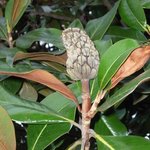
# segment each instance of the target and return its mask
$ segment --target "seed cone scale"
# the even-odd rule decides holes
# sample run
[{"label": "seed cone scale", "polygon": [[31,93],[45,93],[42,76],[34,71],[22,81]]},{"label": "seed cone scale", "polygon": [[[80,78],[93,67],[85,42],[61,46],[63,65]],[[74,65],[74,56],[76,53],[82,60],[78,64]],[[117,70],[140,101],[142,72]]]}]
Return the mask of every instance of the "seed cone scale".
[{"label": "seed cone scale", "polygon": [[90,79],[94,78],[97,74],[99,63],[99,55],[98,51],[95,48],[93,43],[90,39],[88,35],[84,31],[79,29],[80,28],[67,28],[69,29],[65,29],[62,33],[62,39],[64,46],[66,49],[68,58],[66,62],[67,71],[70,76],[73,80],[77,80]]}]

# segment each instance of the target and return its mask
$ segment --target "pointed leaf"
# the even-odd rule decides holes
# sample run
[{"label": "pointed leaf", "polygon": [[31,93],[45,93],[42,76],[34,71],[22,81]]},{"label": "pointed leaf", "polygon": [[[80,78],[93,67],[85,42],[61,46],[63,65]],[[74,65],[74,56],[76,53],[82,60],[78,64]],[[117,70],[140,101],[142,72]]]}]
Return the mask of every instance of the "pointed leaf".
[{"label": "pointed leaf", "polygon": [[107,41],[103,40],[98,40],[94,41],[94,44],[96,48],[99,52],[99,53],[101,57],[112,44],[112,41],[110,40],[105,40]]},{"label": "pointed leaf", "polygon": [[75,19],[69,26],[69,27],[74,28],[76,27],[82,29],[83,30],[84,29],[82,24],[80,20],[79,19]]},{"label": "pointed leaf", "polygon": [[53,75],[52,74],[48,72],[43,70],[37,69],[38,70],[34,70],[29,72],[20,73],[16,72],[12,72],[0,71],[0,74],[2,74],[14,76],[30,80],[37,82],[44,85],[57,91],[58,91],[71,100],[75,102],[77,106],[79,106],[77,98],[76,98],[71,90],[64,84]]},{"label": "pointed leaf", "polygon": [[148,0],[140,0],[143,7],[147,9],[150,9],[150,1]]},{"label": "pointed leaf", "polygon": [[[51,28],[38,28],[40,29],[36,29],[32,31],[31,31],[24,35],[19,37],[16,41],[16,46],[21,48],[25,49],[29,48],[32,44],[33,42],[38,41],[43,41],[47,43],[51,43],[55,46],[59,48],[61,50],[65,49],[64,48],[64,47],[61,40],[61,31],[57,29]],[[65,51],[59,51],[62,53]]]},{"label": "pointed leaf", "polygon": [[[21,99],[17,97],[16,97],[12,94],[7,91],[0,85],[0,94],[1,92],[0,99],[0,105],[4,107],[7,111],[12,119],[18,121],[25,123],[56,123],[69,122],[63,116],[59,114],[55,111],[42,104],[35,102]],[[67,112],[65,115],[68,116]]]},{"label": "pointed leaf", "polygon": [[111,135],[118,136],[123,135],[121,136],[126,135],[127,135],[128,131],[127,133],[127,129],[123,123],[118,119],[116,115],[112,114],[110,115],[102,115],[101,117],[95,125],[95,126],[94,130],[101,135]]},{"label": "pointed leaf", "polygon": [[[46,125],[48,124],[42,125],[29,125],[28,132],[28,146],[29,150],[33,149],[36,150],[43,149],[45,148],[55,140],[61,136],[62,135],[66,133],[70,130],[70,125],[71,124],[63,122],[65,123],[54,124]],[[75,118],[75,108],[70,101],[69,101],[64,97],[63,97],[57,92],[52,94],[51,94],[44,99],[41,103],[47,106],[52,109],[55,109],[55,111],[60,112],[61,110],[61,114],[64,115],[68,114],[69,117],[70,115],[69,119],[74,120]],[[81,97],[79,96],[81,95],[80,90],[79,91],[76,84],[72,84],[74,85],[68,86],[70,87],[72,91],[74,91],[77,97]],[[61,100],[61,104],[60,102]]]},{"label": "pointed leaf", "polygon": [[111,26],[107,32],[107,36],[108,36],[116,42],[116,41],[121,40],[127,38],[129,38],[137,40],[141,42],[145,42],[147,39],[141,31],[129,28],[124,28],[117,26],[112,26],[112,28]]},{"label": "pointed leaf", "polygon": [[20,52],[16,53],[16,54],[14,58],[14,61],[16,61],[29,58],[31,60],[50,61],[59,63],[63,65],[67,64],[66,63],[67,56],[66,53],[65,53],[61,55],[55,56],[57,55],[52,55],[48,53],[41,52],[29,53]]},{"label": "pointed leaf", "polygon": [[132,74],[141,69],[150,58],[150,46],[143,46],[139,48],[137,48],[133,51],[132,52],[125,61],[113,77],[111,81],[111,88],[115,87],[118,83],[126,77],[130,76]]},{"label": "pointed leaf", "polygon": [[120,102],[131,93],[142,83],[145,81],[149,80],[150,78],[150,69],[146,71],[131,81],[123,86],[123,87],[119,89],[112,95],[108,98],[106,100],[98,109],[100,111],[104,111],[106,110],[117,103]]},{"label": "pointed leaf", "polygon": [[142,31],[146,31],[146,27],[145,29],[147,23],[146,22],[146,18],[144,12],[144,11],[141,4],[139,0],[122,0],[120,4],[119,10],[122,20],[129,26],[135,29]]},{"label": "pointed leaf", "polygon": [[21,98],[27,100],[36,101],[38,98],[38,94],[34,87],[29,83],[28,82],[24,82],[21,89],[20,88],[19,94]]},{"label": "pointed leaf", "polygon": [[15,132],[13,124],[7,112],[0,106],[0,149],[3,150],[16,150],[16,143]]},{"label": "pointed leaf", "polygon": [[5,40],[7,40],[8,36],[7,38],[7,32],[5,19],[1,17],[0,20],[0,39]]},{"label": "pointed leaf", "polygon": [[126,39],[117,42],[113,45],[103,54],[101,58],[101,62],[99,68],[98,76],[100,87],[101,89],[105,88],[108,83],[111,79],[112,77],[120,67],[122,64],[133,50],[134,49],[138,46],[138,45],[137,41],[130,39]]},{"label": "pointed leaf", "polygon": [[[144,137],[132,136],[102,136],[102,138],[106,141],[107,141],[108,144],[111,145],[112,149],[111,150],[122,150],[120,149],[125,150],[146,150],[150,149],[150,141],[146,139],[142,138]],[[105,150],[110,150],[107,146],[102,144],[97,138],[97,141],[98,149]]]},{"label": "pointed leaf", "polygon": [[103,36],[112,22],[116,14],[120,1],[118,1],[114,6],[107,14],[102,17],[96,19],[90,20],[87,24],[85,29],[87,33],[92,40],[97,40],[102,39]]},{"label": "pointed leaf", "polygon": [[49,145],[57,139],[69,131],[70,127],[70,124],[66,123],[61,123],[59,124],[51,124],[47,125],[49,124],[42,125],[38,124],[34,125],[29,125],[28,130],[27,128],[27,133],[28,139],[27,137],[28,150],[43,150]]},{"label": "pointed leaf", "polygon": [[21,17],[30,3],[32,1],[30,0],[9,0],[6,6],[5,12],[5,16],[6,20],[8,23],[10,30],[11,32],[12,30],[18,22]]}]

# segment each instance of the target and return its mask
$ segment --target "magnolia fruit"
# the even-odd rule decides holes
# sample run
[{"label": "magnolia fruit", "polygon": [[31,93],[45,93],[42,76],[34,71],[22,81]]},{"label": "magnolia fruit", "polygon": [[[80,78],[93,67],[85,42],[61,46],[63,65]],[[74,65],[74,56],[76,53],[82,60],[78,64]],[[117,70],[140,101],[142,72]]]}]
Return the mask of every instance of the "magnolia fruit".
[{"label": "magnolia fruit", "polygon": [[99,64],[99,54],[97,50],[95,49],[94,44],[90,39],[88,35],[84,31],[79,29],[80,28],[67,28],[69,29],[65,29],[62,33],[62,39],[64,46],[66,49],[68,58],[66,62],[67,71],[70,76],[73,80],[80,80],[87,79],[91,79],[95,77],[97,73]]}]

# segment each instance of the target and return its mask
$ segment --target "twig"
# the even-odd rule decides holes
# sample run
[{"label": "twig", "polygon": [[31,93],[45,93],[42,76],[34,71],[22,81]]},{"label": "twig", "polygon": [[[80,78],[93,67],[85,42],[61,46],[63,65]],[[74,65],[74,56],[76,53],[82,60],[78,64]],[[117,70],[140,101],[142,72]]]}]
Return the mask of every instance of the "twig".
[{"label": "twig", "polygon": [[13,48],[13,39],[11,33],[8,33],[8,41],[7,39],[9,47],[12,48]]},{"label": "twig", "polygon": [[31,14],[34,16],[37,15],[42,16],[46,16],[51,17],[56,19],[69,21],[73,21],[73,18],[65,16],[61,16],[56,14],[49,13],[39,12],[35,12]]},{"label": "twig", "polygon": [[92,105],[90,111],[89,109],[88,115],[91,119],[92,118],[95,116],[97,109],[98,105],[105,95],[107,91],[105,90],[103,91],[99,91],[99,92],[96,97]]}]

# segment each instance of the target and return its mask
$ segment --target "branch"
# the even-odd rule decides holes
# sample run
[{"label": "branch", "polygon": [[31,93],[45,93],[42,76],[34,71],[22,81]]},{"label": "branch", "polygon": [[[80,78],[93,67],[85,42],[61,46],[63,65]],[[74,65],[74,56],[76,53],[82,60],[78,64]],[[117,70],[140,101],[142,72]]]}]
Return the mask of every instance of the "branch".
[{"label": "branch", "polygon": [[103,91],[99,91],[92,105],[90,111],[89,109],[88,116],[91,118],[93,118],[95,115],[97,111],[97,108],[100,102],[103,98],[105,95],[107,91],[105,90]]},{"label": "branch", "polygon": [[34,15],[45,16],[46,16],[56,19],[68,21],[73,21],[74,18],[69,17],[65,16],[63,16],[55,14],[49,13],[39,12],[35,12],[31,14],[34,16]]}]

